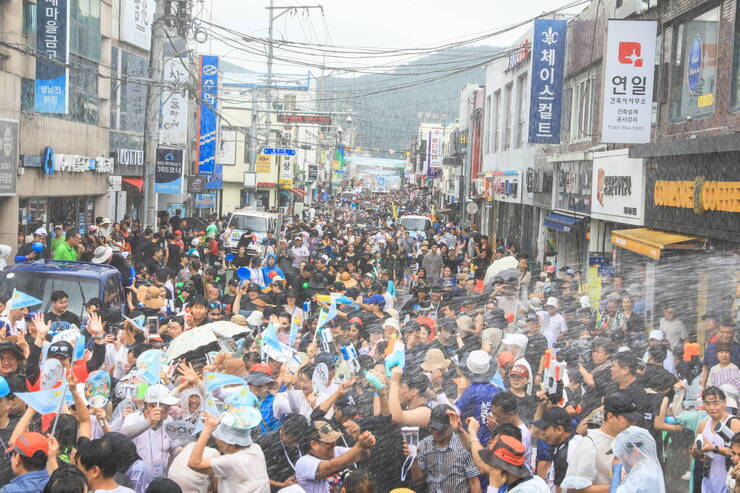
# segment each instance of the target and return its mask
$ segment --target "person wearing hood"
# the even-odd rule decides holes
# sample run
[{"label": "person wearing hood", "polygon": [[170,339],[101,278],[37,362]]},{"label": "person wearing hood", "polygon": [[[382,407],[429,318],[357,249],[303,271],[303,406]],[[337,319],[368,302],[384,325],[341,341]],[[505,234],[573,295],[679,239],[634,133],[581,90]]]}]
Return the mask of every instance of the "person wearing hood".
[{"label": "person wearing hood", "polygon": [[662,470],[656,452],[656,443],[647,430],[636,426],[631,426],[617,435],[612,444],[613,455],[623,464],[627,474],[616,490],[617,493],[665,493],[665,487]]},{"label": "person wearing hood", "polygon": [[7,245],[0,245],[0,271],[6,269],[8,265],[6,260],[10,255],[12,251],[11,247]]},{"label": "person wearing hood", "polygon": [[277,264],[277,257],[271,253],[266,256],[265,261],[265,266],[261,268],[263,278],[265,283],[269,285],[272,278],[276,276],[286,279],[286,277],[283,271]]}]

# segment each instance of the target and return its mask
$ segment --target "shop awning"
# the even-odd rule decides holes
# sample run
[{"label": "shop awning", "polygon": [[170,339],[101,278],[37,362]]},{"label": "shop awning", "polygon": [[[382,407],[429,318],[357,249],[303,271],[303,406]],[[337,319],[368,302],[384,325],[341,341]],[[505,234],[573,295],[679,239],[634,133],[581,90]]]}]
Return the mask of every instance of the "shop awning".
[{"label": "shop awning", "polygon": [[143,188],[143,182],[144,184],[143,178],[131,177],[125,177],[121,179],[123,182],[128,184],[138,189],[139,192],[142,192]]},{"label": "shop awning", "polygon": [[289,190],[298,196],[303,197],[305,196],[305,191],[301,189],[295,188],[290,188]]},{"label": "shop awning", "polygon": [[555,213],[551,213],[547,215],[544,221],[544,225],[549,228],[555,230],[567,232],[571,231],[573,225],[582,220],[582,218],[578,217],[569,216],[561,214]]},{"label": "shop awning", "polygon": [[659,260],[663,250],[672,249],[686,249],[697,250],[702,249],[702,240],[696,237],[644,228],[633,228],[635,229],[620,230],[612,231],[611,240],[612,244],[654,259]]}]

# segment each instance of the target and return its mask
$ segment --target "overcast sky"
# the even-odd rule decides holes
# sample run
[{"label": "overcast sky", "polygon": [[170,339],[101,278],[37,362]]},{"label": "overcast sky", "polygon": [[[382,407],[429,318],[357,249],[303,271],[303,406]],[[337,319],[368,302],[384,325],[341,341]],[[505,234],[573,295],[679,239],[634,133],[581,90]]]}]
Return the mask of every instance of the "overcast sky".
[{"label": "overcast sky", "polygon": [[[480,33],[495,31],[565,4],[567,0],[375,0],[371,1],[351,0],[327,0],[309,1],[275,0],[275,6],[294,5],[323,5],[325,18],[318,9],[296,15],[286,14],[275,22],[275,39],[348,46],[395,48],[427,47],[447,41],[468,38]],[[253,36],[267,38],[269,0],[205,0],[201,18]],[[199,47],[199,52],[223,56],[231,62],[253,70],[264,71],[264,59],[223,45],[213,40]],[[508,46],[522,33],[518,30],[505,35],[491,38],[482,44],[493,46]],[[275,72],[296,71],[296,67],[277,62]],[[377,59],[351,61],[352,65],[378,63]],[[338,65],[343,62],[336,60],[327,60],[327,65]],[[379,63],[395,63],[396,59],[387,59]]]}]

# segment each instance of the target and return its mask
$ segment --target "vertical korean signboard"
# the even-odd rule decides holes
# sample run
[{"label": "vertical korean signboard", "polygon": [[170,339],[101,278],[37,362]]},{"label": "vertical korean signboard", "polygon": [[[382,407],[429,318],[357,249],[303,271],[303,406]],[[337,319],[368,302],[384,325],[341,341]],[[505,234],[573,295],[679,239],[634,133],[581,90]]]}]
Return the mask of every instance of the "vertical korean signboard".
[{"label": "vertical korean signboard", "polygon": [[534,26],[530,96],[529,117],[528,142],[533,143],[560,143],[560,134],[564,67],[566,43],[567,21],[563,20],[543,19],[535,19]]},{"label": "vertical korean signboard", "polygon": [[648,143],[650,140],[654,67],[657,21],[629,20],[608,20],[608,37],[605,58],[602,130],[602,143]]},{"label": "vertical korean signboard", "polygon": [[164,78],[166,89],[162,91],[161,113],[159,139],[160,144],[173,145],[186,145],[187,138],[188,99],[186,85],[188,81],[188,74],[180,58],[169,58],[165,63]]},{"label": "vertical korean signboard", "polygon": [[16,194],[16,178],[19,147],[19,125],[18,121],[6,119],[0,119],[0,196],[12,196]]},{"label": "vertical korean signboard", "polygon": [[200,56],[200,73],[201,81],[199,117],[198,174],[211,175],[215,173],[216,144],[217,134],[217,119],[216,110],[217,104],[218,70],[219,60],[217,56]]},{"label": "vertical korean signboard", "polygon": [[67,114],[68,110],[68,70],[66,66],[69,56],[69,15],[68,0],[38,0],[36,12],[36,47],[39,53],[36,59],[36,73],[34,111],[41,113]]},{"label": "vertical korean signboard", "polygon": [[183,150],[179,149],[157,148],[156,154],[155,173],[155,184],[154,193],[180,194],[182,190],[183,156]]}]

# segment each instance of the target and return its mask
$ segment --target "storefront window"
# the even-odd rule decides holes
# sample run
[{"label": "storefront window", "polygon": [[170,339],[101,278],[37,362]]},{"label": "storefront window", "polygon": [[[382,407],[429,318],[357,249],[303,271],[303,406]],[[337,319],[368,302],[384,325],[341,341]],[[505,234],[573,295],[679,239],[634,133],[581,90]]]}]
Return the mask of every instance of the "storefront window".
[{"label": "storefront window", "polygon": [[689,117],[712,114],[714,110],[716,85],[719,21],[720,8],[718,6],[672,28],[673,30],[673,52],[671,106],[670,112],[672,120],[680,120]]}]

